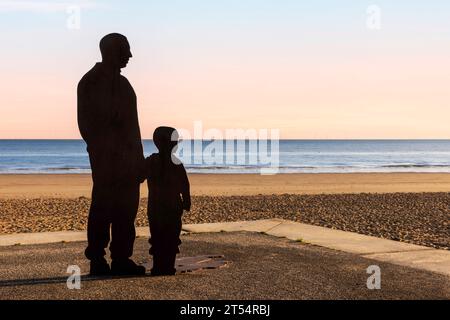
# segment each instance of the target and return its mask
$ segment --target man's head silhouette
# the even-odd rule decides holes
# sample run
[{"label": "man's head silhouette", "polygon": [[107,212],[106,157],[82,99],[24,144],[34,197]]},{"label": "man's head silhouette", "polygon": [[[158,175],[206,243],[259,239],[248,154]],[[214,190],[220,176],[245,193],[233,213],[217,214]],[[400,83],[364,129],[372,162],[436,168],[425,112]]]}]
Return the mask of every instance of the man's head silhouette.
[{"label": "man's head silhouette", "polygon": [[102,56],[102,62],[107,65],[118,69],[125,68],[129,61],[132,56],[129,43],[126,37],[120,34],[116,33],[111,33],[102,38],[100,42],[100,49]]}]

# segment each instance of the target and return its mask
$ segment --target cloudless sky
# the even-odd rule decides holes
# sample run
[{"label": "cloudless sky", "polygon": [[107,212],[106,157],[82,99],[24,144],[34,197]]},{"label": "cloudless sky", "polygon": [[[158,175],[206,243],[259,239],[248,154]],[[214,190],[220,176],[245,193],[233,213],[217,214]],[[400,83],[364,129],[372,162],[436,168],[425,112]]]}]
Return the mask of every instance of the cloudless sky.
[{"label": "cloudless sky", "polygon": [[[98,42],[106,33],[119,32],[128,36],[134,56],[123,73],[131,82],[137,93],[142,138],[150,138],[155,127],[163,124],[191,130],[194,121],[201,120],[205,128],[229,128],[280,129],[282,138],[316,139],[377,138],[450,138],[450,1],[446,0],[313,0],[164,0],[0,1],[0,37],[2,44],[0,68],[0,138],[79,138],[76,120],[76,87],[79,80],[100,58]],[[381,30],[372,30],[366,26],[369,5],[377,5],[381,10]],[[81,7],[81,29],[68,29],[66,24],[71,15],[65,10],[74,3]]]}]

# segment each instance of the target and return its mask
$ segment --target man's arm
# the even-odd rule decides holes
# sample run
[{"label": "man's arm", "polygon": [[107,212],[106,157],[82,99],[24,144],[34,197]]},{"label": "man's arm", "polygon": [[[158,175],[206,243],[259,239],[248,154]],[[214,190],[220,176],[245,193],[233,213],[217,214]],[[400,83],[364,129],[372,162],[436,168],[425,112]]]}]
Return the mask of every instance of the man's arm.
[{"label": "man's arm", "polygon": [[78,125],[81,136],[85,140],[88,145],[92,142],[94,136],[96,135],[95,128],[93,125],[95,119],[93,119],[93,112],[94,107],[91,95],[89,91],[86,83],[86,79],[83,78],[78,84],[77,93],[77,107]]},{"label": "man's arm", "polygon": [[93,83],[90,83],[88,79],[83,78],[78,85],[77,92],[77,101],[78,105],[77,110],[79,131],[81,135],[88,145],[94,145],[100,147],[108,147],[105,145],[101,145],[105,143],[105,139],[101,139],[107,134],[108,128],[107,124],[109,118],[108,114],[102,114],[102,108],[101,104],[102,100],[99,96],[99,92]]},{"label": "man's arm", "polygon": [[185,169],[183,165],[181,164],[180,166],[182,174],[182,190],[181,192],[183,200],[183,209],[187,211],[190,211],[191,207],[190,185],[186,170]]}]

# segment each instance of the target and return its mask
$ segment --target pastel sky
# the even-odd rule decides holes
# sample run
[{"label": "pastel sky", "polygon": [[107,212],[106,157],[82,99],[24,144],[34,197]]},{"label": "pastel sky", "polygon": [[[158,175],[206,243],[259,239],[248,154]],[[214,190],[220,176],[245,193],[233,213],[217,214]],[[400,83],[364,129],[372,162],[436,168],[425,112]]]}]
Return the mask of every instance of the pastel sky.
[{"label": "pastel sky", "polygon": [[[203,121],[204,128],[231,128],[280,129],[282,138],[319,139],[410,138],[450,138],[450,0],[313,0],[166,0],[0,1],[1,58],[0,67],[0,139],[34,138],[79,138],[76,120],[76,87],[79,80],[100,58],[98,43],[102,36],[111,32],[119,32],[128,36],[134,56],[123,73],[133,85],[138,96],[140,123],[143,138],[150,138],[155,127],[163,124],[191,130],[194,121]],[[372,4],[381,9],[381,30],[367,28],[368,8]],[[80,29],[67,28],[67,23],[75,21],[70,9],[72,5],[80,5]]]}]

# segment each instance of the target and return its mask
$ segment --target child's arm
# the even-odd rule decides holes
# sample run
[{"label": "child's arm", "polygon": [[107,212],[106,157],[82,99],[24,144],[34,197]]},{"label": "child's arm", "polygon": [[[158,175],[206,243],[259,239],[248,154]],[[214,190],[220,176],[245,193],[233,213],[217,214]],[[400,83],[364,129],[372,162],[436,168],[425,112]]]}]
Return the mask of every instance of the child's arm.
[{"label": "child's arm", "polygon": [[182,179],[181,183],[182,182],[181,186],[182,188],[181,192],[183,201],[183,209],[187,211],[190,211],[191,205],[190,186],[189,180],[187,174],[187,173],[183,165],[181,164],[181,169],[182,175],[181,173]]}]

